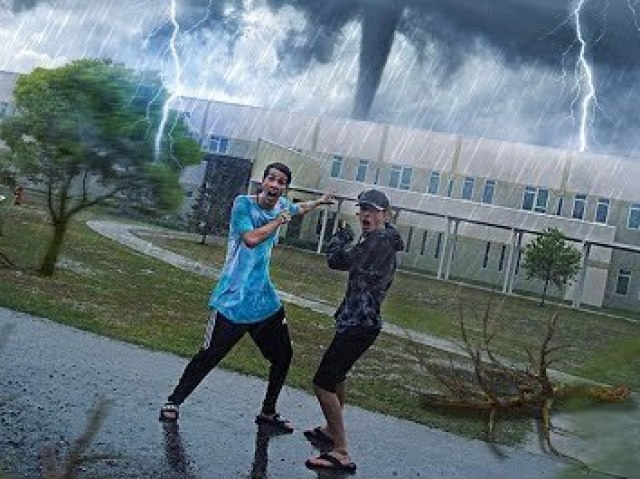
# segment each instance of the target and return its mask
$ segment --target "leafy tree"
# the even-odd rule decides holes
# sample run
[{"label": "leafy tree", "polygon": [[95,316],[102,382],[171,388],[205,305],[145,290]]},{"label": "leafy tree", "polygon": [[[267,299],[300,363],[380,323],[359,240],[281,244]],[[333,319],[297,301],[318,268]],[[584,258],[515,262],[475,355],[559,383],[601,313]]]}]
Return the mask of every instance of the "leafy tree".
[{"label": "leafy tree", "polygon": [[52,275],[70,218],[82,210],[112,198],[128,198],[132,191],[138,199],[144,198],[159,208],[170,210],[178,205],[181,197],[178,181],[179,171],[182,166],[200,161],[199,145],[187,136],[186,128],[175,112],[171,113],[162,139],[159,158],[154,156],[154,140],[167,94],[158,75],[134,71],[107,60],[79,60],[55,69],[38,68],[18,79],[15,90],[16,113],[0,123],[0,137],[10,149],[1,162],[2,170],[43,185],[52,226],[53,235],[40,268],[40,274],[47,276]]},{"label": "leafy tree", "polygon": [[544,280],[544,287],[540,306],[544,305],[549,282],[553,283],[559,289],[578,273],[580,266],[581,253],[577,249],[566,242],[566,238],[562,232],[555,228],[548,228],[525,248],[523,266],[527,273],[527,279],[536,278]]},{"label": "leafy tree", "polygon": [[202,235],[201,244],[205,244],[206,240],[211,228],[210,221],[210,212],[213,201],[213,189],[207,186],[206,178],[197,190],[197,196],[191,207],[192,210],[189,216],[189,229],[192,231],[196,231]]},{"label": "leafy tree", "polygon": [[217,234],[227,231],[229,227],[230,214],[235,196],[241,194],[247,190],[251,172],[251,163],[246,159],[214,155],[206,155],[207,166],[203,182],[197,190],[197,195],[192,206],[192,211],[189,217],[189,223],[192,231],[197,231],[202,235],[201,244],[205,243],[207,235],[213,233]]}]

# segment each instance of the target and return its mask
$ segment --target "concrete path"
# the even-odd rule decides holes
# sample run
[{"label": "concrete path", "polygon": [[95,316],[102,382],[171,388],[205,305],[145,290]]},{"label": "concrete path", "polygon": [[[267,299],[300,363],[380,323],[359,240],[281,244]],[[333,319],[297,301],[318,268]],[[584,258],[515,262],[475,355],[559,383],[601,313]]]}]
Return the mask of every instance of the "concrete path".
[{"label": "concrete path", "polygon": [[[0,308],[0,356],[3,366],[0,378],[0,458],[6,471],[18,477],[42,477],[39,455],[49,447],[64,453],[85,428],[87,412],[100,397],[114,402],[89,452],[110,457],[83,466],[79,477],[151,478],[326,477],[307,470],[302,463],[314,452],[299,430],[291,436],[270,437],[252,422],[265,388],[264,381],[221,370],[214,370],[183,406],[179,429],[164,428],[157,420],[158,408],[182,371],[186,360],[167,354],[155,352],[105,338],[28,315]],[[512,448],[503,448],[504,457],[497,457],[485,443],[460,437],[413,423],[347,406],[346,415],[353,457],[359,466],[356,477],[529,478],[552,478],[565,468],[555,457]],[[320,422],[320,410],[314,398],[303,392],[285,387],[278,406],[302,429]],[[10,324],[14,327],[9,333],[5,327]]]}]

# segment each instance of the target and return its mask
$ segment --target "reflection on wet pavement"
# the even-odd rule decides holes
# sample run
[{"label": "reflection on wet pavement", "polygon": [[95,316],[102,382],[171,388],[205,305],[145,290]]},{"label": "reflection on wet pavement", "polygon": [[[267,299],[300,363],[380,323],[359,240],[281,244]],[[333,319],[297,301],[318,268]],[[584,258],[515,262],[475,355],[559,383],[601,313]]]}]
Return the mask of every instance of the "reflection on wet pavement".
[{"label": "reflection on wet pavement", "polygon": [[188,465],[189,463],[179,432],[179,427],[178,423],[163,423],[164,443],[165,459],[172,470],[178,474],[176,477],[181,478],[190,478],[195,477],[190,473]]},{"label": "reflection on wet pavement", "polygon": [[250,479],[264,479],[268,477],[267,472],[267,468],[269,460],[268,453],[269,441],[276,436],[286,436],[290,435],[269,424],[262,423],[257,425],[255,444],[255,449],[254,458],[251,471],[249,475]]},{"label": "reflection on wet pavement", "polygon": [[[122,414],[109,414],[88,451],[88,455],[110,458],[85,464],[77,477],[144,478],[242,478],[285,477],[289,478],[344,477],[328,471],[315,473],[305,468],[304,461],[315,452],[300,430],[286,437],[275,437],[272,430],[254,425],[255,412],[246,398],[262,397],[265,386],[264,381],[221,370],[206,379],[191,399],[180,424],[159,424],[157,414],[162,395],[184,368],[184,359],[121,343],[19,313],[0,308],[0,329],[11,323],[16,325],[1,352],[3,365],[0,382],[0,461],[5,472],[15,477],[43,477],[39,453],[45,445],[67,445],[86,428],[86,413],[100,397],[115,400]],[[521,477],[523,469],[531,477],[550,479],[562,467],[555,458],[513,448],[504,448],[509,457],[498,459],[488,451],[485,443],[462,438],[410,422],[348,406],[346,410],[351,438],[350,449],[358,467],[357,478],[393,477],[487,477],[502,478]],[[301,424],[311,425],[317,422],[319,413],[316,397],[285,386],[279,405]],[[627,419],[621,418],[617,428],[635,426]]]},{"label": "reflection on wet pavement", "polygon": [[250,475],[250,479],[262,479],[267,477],[268,451],[269,442],[273,434],[273,428],[265,424],[259,424],[257,428],[255,443],[255,451],[254,458]]},{"label": "reflection on wet pavement", "polygon": [[[249,479],[265,479],[269,477],[267,472],[269,459],[268,449],[270,440],[274,437],[277,436],[289,435],[268,424],[260,424],[257,428],[255,442],[255,452]],[[349,477],[353,475],[347,472],[325,471],[316,471],[318,479],[335,479]],[[324,448],[320,452],[324,452],[328,449]]]}]

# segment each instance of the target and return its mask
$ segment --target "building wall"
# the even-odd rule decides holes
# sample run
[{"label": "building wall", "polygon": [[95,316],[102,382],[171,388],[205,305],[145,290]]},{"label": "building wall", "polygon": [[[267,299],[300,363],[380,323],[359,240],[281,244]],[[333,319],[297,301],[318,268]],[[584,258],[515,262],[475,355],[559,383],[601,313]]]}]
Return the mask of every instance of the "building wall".
[{"label": "building wall", "polygon": [[[615,308],[637,310],[640,299],[640,255],[635,255],[617,251],[612,254],[612,258],[608,270],[606,290],[604,302],[607,307]],[[617,287],[620,270],[627,270],[630,274],[628,289],[625,295],[617,292]]]},{"label": "building wall", "polygon": [[[492,205],[521,212],[526,187],[546,190],[548,198],[536,224],[539,229],[553,224],[552,216],[559,212],[560,218],[571,218],[576,193],[587,194],[584,221],[575,220],[589,230],[593,222],[599,198],[609,198],[610,204],[607,224],[613,226],[614,234],[608,240],[640,245],[640,233],[626,229],[628,205],[635,201],[635,191],[627,185],[618,186],[617,174],[632,179],[640,170],[632,161],[594,155],[579,155],[555,149],[509,143],[481,138],[466,138],[456,135],[334,118],[323,118],[212,103],[211,110],[217,112],[207,121],[206,132],[230,135],[230,151],[237,155],[241,144],[246,157],[261,156],[253,146],[262,138],[307,154],[320,163],[309,176],[314,180],[300,183],[312,189],[323,185],[316,177],[330,179],[331,164],[335,155],[342,156],[342,167],[339,178],[353,184],[349,194],[355,195],[369,183],[388,188],[395,167],[411,168],[411,182],[401,186],[414,193],[426,193],[432,171],[440,173],[439,196],[447,196],[451,181],[451,198],[460,199],[466,178],[474,178],[473,193],[468,203],[476,205],[482,201],[484,185],[487,180],[495,181]],[[585,301],[594,304],[620,299],[610,294],[614,266],[609,266],[610,252],[601,253],[596,259],[594,248],[585,282]],[[462,229],[456,254],[462,265],[476,259],[486,246],[486,240],[475,238],[473,231]],[[489,267],[464,268],[458,273],[455,261],[451,273],[501,286],[502,272],[492,272]],[[439,260],[411,250],[401,256],[403,265],[436,272]],[[497,263],[502,246],[509,239],[493,237],[489,258]],[[526,280],[519,274],[513,287],[537,292],[543,286]],[[360,160],[369,161],[364,182],[354,182]],[[414,227],[411,234],[413,245],[421,241],[422,229]],[[563,291],[550,290],[550,294],[571,298],[572,291],[570,286]],[[307,226],[301,230],[316,238],[315,216],[313,227]],[[427,234],[426,249],[435,245],[435,237]],[[295,133],[291,128],[292,117],[300,127]],[[294,157],[288,154],[278,157],[292,162]],[[510,218],[517,227],[519,218]],[[605,270],[608,277],[606,281],[601,280]],[[622,262],[630,253],[622,253]]]},{"label": "building wall", "polygon": [[[536,231],[552,225],[577,238],[640,245],[640,230],[628,228],[629,207],[640,200],[640,162],[627,159],[498,141],[354,120],[285,112],[183,97],[179,106],[194,135],[199,137],[203,150],[225,149],[216,153],[253,160],[254,174],[259,176],[267,161],[278,160],[288,162],[294,170],[294,185],[314,189],[336,188],[345,196],[354,197],[363,189],[375,184],[389,194],[393,204],[439,214],[481,219],[512,227],[526,227]],[[640,254],[593,247],[586,278],[584,298],[588,303],[640,310]],[[451,274],[501,287],[503,277],[497,266],[501,249],[510,239],[510,231],[462,225]],[[410,250],[400,256],[403,266],[436,272],[440,260],[434,256],[438,233],[444,232],[447,223],[440,218],[403,213],[398,218],[398,225],[406,240],[411,233]],[[543,212],[523,211],[523,200],[527,186],[549,193]],[[17,75],[0,71],[0,101],[11,101]],[[299,232],[310,239],[317,238],[318,213],[306,218]],[[594,222],[599,198],[609,199],[609,214],[605,225]],[[587,195],[583,220],[572,219],[575,197],[579,194]],[[616,293],[620,268],[630,272],[628,294]],[[491,206],[482,203],[483,186],[488,179],[496,182]],[[390,179],[396,178],[398,166],[406,173],[412,169],[409,183],[390,188]],[[541,285],[526,281],[520,272],[513,287],[538,291]],[[437,195],[426,194],[432,172],[441,174]],[[474,178],[474,188],[470,200],[461,200],[465,178]],[[331,178],[331,165],[335,155],[344,158],[339,178]],[[368,161],[368,170],[363,182],[354,181],[360,160]],[[346,202],[339,214],[355,223],[354,206]],[[491,243],[487,268],[481,266],[487,242]],[[571,298],[572,288],[570,284],[563,292],[549,292]],[[563,205],[557,217],[558,203],[561,198]],[[422,240],[425,229],[427,234],[423,251]]]}]

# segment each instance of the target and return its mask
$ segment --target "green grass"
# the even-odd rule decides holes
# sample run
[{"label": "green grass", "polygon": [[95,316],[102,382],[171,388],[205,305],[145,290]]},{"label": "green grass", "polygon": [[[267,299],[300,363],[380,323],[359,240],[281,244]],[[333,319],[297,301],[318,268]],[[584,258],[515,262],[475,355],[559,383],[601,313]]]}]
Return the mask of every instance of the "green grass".
[{"label": "green grass", "polygon": [[[599,314],[552,305],[540,307],[537,300],[507,296],[477,288],[446,282],[427,276],[398,272],[383,307],[383,314],[386,320],[400,326],[455,341],[460,341],[460,315],[462,314],[471,337],[481,337],[483,314],[490,303],[491,317],[497,332],[494,342],[495,352],[510,359],[524,361],[526,347],[536,350],[546,331],[546,322],[554,313],[560,317],[556,333],[556,343],[566,345],[565,349],[557,355],[553,367],[567,373],[579,375],[592,380],[613,384],[625,382],[634,390],[640,390],[640,376],[636,374],[640,367],[640,324]],[[286,247],[276,247],[272,259],[272,276],[275,284],[281,289],[306,298],[323,301],[337,307],[342,297],[346,282],[346,273],[328,269],[323,255]],[[143,235],[158,245],[210,265],[221,267],[224,261],[225,241],[221,239],[213,240],[211,245],[201,245],[194,241],[171,239],[159,236]]]},{"label": "green grass", "polygon": [[[22,271],[0,269],[0,305],[50,318],[56,321],[150,348],[189,357],[200,347],[206,314],[206,305],[212,284],[210,279],[182,271],[122,246],[91,231],[84,223],[92,214],[84,215],[71,223],[54,278],[41,278],[34,274],[50,236],[46,213],[36,206],[4,208],[5,230],[0,240],[0,250],[21,266]],[[435,381],[421,369],[418,357],[443,358],[443,353],[384,333],[354,370],[349,387],[349,402],[373,410],[422,423],[469,437],[481,438],[486,420],[479,416],[452,416],[424,409],[419,402],[419,390],[433,390]],[[562,364],[570,372],[582,372],[588,377],[601,380],[620,379],[637,389],[638,355],[635,346],[640,327],[592,314],[562,311],[566,316],[558,333],[574,342]],[[487,293],[412,275],[398,274],[385,308],[385,316],[398,324],[452,339],[458,339],[458,304],[472,311],[482,310],[487,301]],[[281,289],[336,305],[343,296],[346,274],[329,270],[321,256],[278,246],[273,255],[273,278]],[[288,382],[293,387],[310,390],[310,379],[332,334],[332,319],[291,304],[286,304],[295,354]],[[541,335],[541,324],[551,312],[551,308],[537,308],[534,303],[516,299],[494,298],[494,311],[500,322],[499,353],[514,353],[521,346],[534,342]],[[245,338],[223,362],[222,367],[265,378],[268,366],[252,342]],[[224,258],[224,241],[216,240],[214,246],[157,238],[153,240],[191,257],[220,266]],[[498,440],[507,443],[519,442],[532,428],[527,419],[514,419],[499,423]],[[469,313],[469,327],[477,329],[478,319]]]}]

